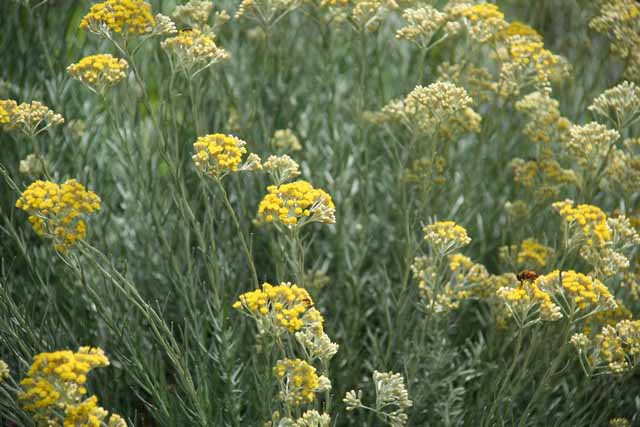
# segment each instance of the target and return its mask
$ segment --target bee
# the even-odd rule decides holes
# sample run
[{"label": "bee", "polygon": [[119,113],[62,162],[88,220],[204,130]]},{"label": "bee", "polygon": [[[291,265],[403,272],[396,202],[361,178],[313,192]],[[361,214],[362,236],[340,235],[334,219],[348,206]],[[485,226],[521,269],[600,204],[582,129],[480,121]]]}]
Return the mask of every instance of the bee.
[{"label": "bee", "polygon": [[535,272],[531,270],[522,270],[524,271],[519,272],[516,276],[519,281],[521,286],[526,281],[533,281],[539,277],[539,275]]},{"label": "bee", "polygon": [[302,299],[302,301],[308,308],[312,308],[314,305],[313,301],[309,298],[306,297]]}]

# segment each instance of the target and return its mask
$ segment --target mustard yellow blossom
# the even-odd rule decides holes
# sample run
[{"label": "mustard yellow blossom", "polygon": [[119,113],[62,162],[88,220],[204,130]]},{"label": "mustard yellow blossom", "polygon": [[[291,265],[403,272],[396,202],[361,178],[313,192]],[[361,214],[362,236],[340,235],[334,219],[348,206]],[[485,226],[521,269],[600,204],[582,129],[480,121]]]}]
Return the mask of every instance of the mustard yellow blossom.
[{"label": "mustard yellow blossom", "polygon": [[175,56],[177,65],[190,72],[195,70],[195,74],[199,72],[216,63],[222,62],[230,58],[230,54],[224,49],[217,45],[213,33],[204,32],[199,29],[195,28],[193,29],[180,31],[176,36],[164,40],[161,44],[162,48]]},{"label": "mustard yellow blossom", "polygon": [[93,192],[88,190],[74,179],[70,179],[61,185],[52,182],[38,180],[31,184],[21,195],[16,203],[16,207],[30,214],[29,220],[35,232],[42,237],[53,238],[55,250],[65,251],[86,236],[86,225],[82,218],[82,214],[91,214],[101,207],[101,199]]},{"label": "mustard yellow blossom", "polygon": [[[102,427],[107,416],[108,412],[99,406],[97,396],[91,396],[85,399],[87,377],[92,369],[109,366],[109,360],[100,348],[82,347],[76,353],[66,350],[44,353],[36,355],[27,375],[20,383],[23,389],[18,398],[26,412],[31,414],[38,425],[60,425],[64,427]],[[126,423],[118,414],[112,414],[108,423],[108,427],[126,427]],[[58,424],[60,415],[64,416],[62,423]]]},{"label": "mustard yellow blossom", "polygon": [[55,408],[65,408],[69,405],[76,405],[81,402],[82,398],[87,392],[85,385],[88,373],[95,368],[109,366],[109,361],[102,350],[98,348],[82,347],[76,353],[66,350],[44,353],[36,355],[27,375],[20,383],[24,390],[18,396],[25,411],[34,413],[35,417],[42,416],[46,418]]},{"label": "mustard yellow blossom", "polygon": [[545,267],[553,251],[550,247],[543,245],[534,239],[526,239],[520,243],[520,249],[517,255],[517,264],[521,266],[540,267]]},{"label": "mustard yellow blossom", "polygon": [[142,0],[107,0],[92,6],[87,14],[82,19],[80,25],[81,29],[90,31],[98,34],[107,31],[112,31],[116,33],[127,33],[139,35],[151,32],[155,24],[155,20],[152,14],[150,4]]},{"label": "mustard yellow blossom", "polygon": [[258,217],[268,223],[274,222],[282,224],[289,228],[300,227],[308,223],[315,222],[330,224],[335,223],[335,206],[330,195],[323,190],[314,188],[311,184],[303,180],[290,183],[267,187],[268,193],[259,204],[258,211]]},{"label": "mustard yellow blossom", "polygon": [[72,77],[80,81],[88,86],[96,89],[99,91],[104,88],[115,85],[125,78],[128,67],[128,63],[123,59],[116,58],[109,54],[99,54],[85,57],[78,62],[67,67],[67,70]]},{"label": "mustard yellow blossom", "polygon": [[103,427],[103,420],[108,416],[108,411],[99,406],[98,405],[98,400],[96,396],[91,396],[79,404],[73,405],[67,405],[65,413],[65,418],[63,423],[63,427]]},{"label": "mustard yellow blossom", "polygon": [[598,311],[612,309],[616,307],[615,300],[606,286],[598,280],[572,270],[568,271],[561,271],[556,270],[544,275],[542,275],[536,279],[535,285],[546,292],[554,295],[558,295],[562,294],[562,298],[558,297],[558,300],[568,303],[569,307],[565,307],[570,315],[580,312],[581,317],[592,314]]},{"label": "mustard yellow blossom", "polygon": [[289,405],[294,406],[298,406],[310,403],[314,401],[316,393],[327,390],[330,386],[327,382],[326,378],[318,376],[314,367],[310,365],[305,361],[300,359],[286,359],[279,360],[274,368],[274,374],[281,384],[280,399]]},{"label": "mustard yellow blossom", "polygon": [[550,321],[555,321],[562,318],[561,308],[554,302],[551,295],[547,292],[541,289],[536,281],[526,280],[518,283],[515,287],[511,286],[504,286],[498,289],[497,295],[509,309],[509,313],[521,327],[526,326],[539,320]]},{"label": "mustard yellow blossom", "polygon": [[0,126],[7,124],[11,122],[12,112],[17,106],[16,101],[8,99],[4,100],[0,100]]},{"label": "mustard yellow blossom", "polygon": [[601,209],[596,206],[586,204],[582,204],[574,207],[574,202],[568,199],[564,201],[554,203],[553,206],[563,218],[566,223],[571,227],[576,227],[581,236],[588,246],[600,246],[612,239],[611,229],[607,223],[607,216]]},{"label": "mustard yellow blossom", "polygon": [[522,36],[541,41],[542,37],[535,29],[524,23],[519,21],[511,21],[507,27],[500,30],[498,34],[498,38],[503,39],[507,39],[514,36]]},{"label": "mustard yellow blossom", "polygon": [[504,14],[496,5],[489,3],[484,3],[474,4],[464,3],[457,5],[453,5],[449,9],[449,19],[454,19],[465,18],[463,22],[467,28],[472,39],[480,43],[485,43],[495,38],[508,25],[504,19]]},{"label": "mustard yellow blossom", "polygon": [[275,286],[265,282],[262,288],[242,294],[237,301],[233,304],[233,308],[243,311],[256,320],[261,333],[270,332],[277,334],[288,332],[292,333],[301,330],[307,322],[307,327],[318,328],[322,329],[323,320],[321,314],[313,307],[313,302],[309,294],[305,289],[293,284],[284,282]]},{"label": "mustard yellow blossom", "polygon": [[204,136],[198,138],[194,144],[195,153],[192,157],[194,163],[197,169],[209,176],[217,179],[229,173],[246,170],[258,170],[262,168],[260,157],[251,153],[243,164],[243,158],[247,151],[245,147],[246,142],[234,136],[217,133]]}]

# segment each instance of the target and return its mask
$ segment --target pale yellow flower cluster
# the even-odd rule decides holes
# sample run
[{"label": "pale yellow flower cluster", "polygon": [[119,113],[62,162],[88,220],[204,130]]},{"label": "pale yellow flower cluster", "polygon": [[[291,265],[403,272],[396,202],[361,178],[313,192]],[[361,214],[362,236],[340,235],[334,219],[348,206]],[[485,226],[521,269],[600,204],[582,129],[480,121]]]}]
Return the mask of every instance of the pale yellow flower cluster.
[{"label": "pale yellow flower cluster", "polygon": [[401,374],[392,372],[380,372],[376,370],[373,374],[373,380],[376,396],[374,408],[362,404],[362,390],[357,391],[353,390],[347,392],[343,401],[345,403],[347,411],[352,411],[358,409],[366,409],[374,412],[392,427],[404,427],[408,421],[407,410],[413,406],[413,402],[410,400],[408,392]]},{"label": "pale yellow flower cluster", "polygon": [[423,227],[424,236],[424,240],[427,241],[434,252],[442,256],[449,254],[458,249],[467,245],[471,242],[471,238],[467,234],[466,229],[452,221],[440,221]]},{"label": "pale yellow flower cluster", "polygon": [[18,104],[12,100],[0,100],[0,125],[6,130],[18,130],[22,132],[26,135],[32,137],[54,126],[60,125],[64,123],[64,117],[60,114],[56,113],[40,102],[36,101]]},{"label": "pale yellow flower cluster", "polygon": [[457,86],[450,82],[437,82],[425,87],[420,85],[410,92],[404,100],[394,100],[381,110],[381,120],[396,121],[404,125],[412,132],[419,135],[438,135],[446,139],[451,139],[465,132],[479,132],[481,118],[471,107],[473,101],[464,88]]},{"label": "pale yellow flower cluster", "polygon": [[607,35],[611,42],[611,51],[625,61],[625,76],[631,80],[639,81],[640,71],[640,5],[634,0],[604,0],[599,3],[599,14],[590,22],[590,26],[597,31]]},{"label": "pale yellow flower cluster", "polygon": [[396,32],[396,38],[413,41],[426,48],[431,40],[434,34],[443,26],[447,19],[447,15],[430,6],[426,5],[418,8],[408,8],[403,11],[402,17],[408,23]]},{"label": "pale yellow flower cluster", "polygon": [[204,32],[194,27],[193,29],[180,31],[175,37],[168,38],[161,43],[162,48],[171,54],[175,59],[176,64],[190,74],[190,78],[194,76],[205,69],[215,64],[228,60],[231,56],[227,51],[216,44],[214,34]]}]

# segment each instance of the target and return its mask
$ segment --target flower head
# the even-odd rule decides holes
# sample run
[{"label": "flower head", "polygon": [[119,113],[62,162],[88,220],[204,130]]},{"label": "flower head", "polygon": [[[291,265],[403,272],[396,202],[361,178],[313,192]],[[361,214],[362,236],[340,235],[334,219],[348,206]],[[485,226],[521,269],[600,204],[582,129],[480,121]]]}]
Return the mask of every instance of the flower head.
[{"label": "flower head", "polygon": [[[30,412],[38,425],[61,425],[72,427],[78,426],[95,427],[101,427],[109,412],[98,406],[97,396],[91,396],[85,400],[87,376],[94,368],[105,367],[110,363],[103,350],[89,347],[81,347],[76,353],[66,350],[44,353],[36,355],[27,375],[20,383],[23,389],[18,398],[26,412]],[[127,427],[123,419],[116,414],[112,414],[109,420],[108,427]],[[58,417],[61,412],[64,416],[62,424],[58,424]]]},{"label": "flower head", "polygon": [[87,14],[83,18],[80,24],[81,29],[90,31],[99,34],[109,31],[117,33],[140,35],[151,32],[155,24],[155,20],[152,14],[150,4],[142,0],[107,0],[92,6]]},{"label": "flower head", "polygon": [[245,170],[257,170],[262,168],[260,160],[258,156],[251,153],[243,164],[243,158],[247,151],[245,147],[246,142],[234,136],[217,133],[199,137],[194,144],[195,153],[192,157],[194,163],[197,169],[209,176],[217,179],[222,177],[226,174]]},{"label": "flower head", "polygon": [[213,33],[204,32],[196,28],[186,30],[182,30],[175,36],[164,40],[161,44],[162,48],[174,56],[178,65],[188,72],[193,72],[198,73],[212,65],[227,60],[230,56],[228,52],[217,45]]},{"label": "flower head", "polygon": [[277,156],[270,155],[263,165],[263,169],[271,175],[276,185],[279,185],[287,181],[300,175],[299,164],[292,159],[287,155]]},{"label": "flower head", "polygon": [[274,368],[274,374],[279,381],[281,386],[280,397],[282,401],[292,406],[298,406],[313,402],[315,398],[315,393],[327,390],[330,386],[325,377],[319,377],[316,372],[316,369],[305,361],[300,359],[286,359],[279,360]]},{"label": "flower head", "polygon": [[607,222],[607,216],[601,209],[593,205],[583,204],[575,206],[573,200],[567,200],[554,203],[553,206],[563,218],[570,228],[574,228],[578,234],[578,237],[582,240],[589,246],[600,246],[611,240],[612,236],[611,230]]},{"label": "flower head", "polygon": [[9,378],[10,372],[8,364],[4,361],[5,360],[0,359],[0,385],[4,381]]},{"label": "flower head", "polygon": [[400,122],[413,132],[418,134],[429,135],[434,133],[447,138],[452,138],[465,132],[479,132],[481,117],[470,108],[473,101],[464,88],[457,86],[450,82],[439,81],[426,87],[419,85],[410,92],[404,100],[396,100],[391,102],[381,110],[381,119]]},{"label": "flower head", "polygon": [[16,207],[30,214],[29,220],[35,232],[39,235],[53,240],[55,249],[63,252],[67,250],[79,240],[85,239],[86,231],[86,225],[81,215],[93,213],[101,207],[101,199],[93,192],[89,190],[72,178],[61,185],[52,182],[38,180],[31,184],[21,195],[16,203]]},{"label": "flower head", "polygon": [[61,114],[56,113],[40,102],[36,101],[29,103],[22,103],[18,105],[14,100],[2,100],[0,103],[0,125],[3,125],[6,130],[12,130],[16,129],[21,131],[28,136],[34,136],[53,126],[61,125],[65,121]]},{"label": "flower head", "polygon": [[423,231],[425,234],[424,238],[437,253],[441,255],[445,255],[467,245],[471,242],[471,238],[467,234],[466,229],[452,221],[439,221],[424,227]]},{"label": "flower head", "polygon": [[284,282],[275,286],[264,282],[262,288],[242,294],[237,301],[233,304],[233,308],[243,311],[256,320],[261,333],[273,333],[277,335],[287,332],[292,333],[300,330],[304,327],[318,327],[322,330],[322,315],[313,307],[313,302],[308,292],[295,284]]},{"label": "flower head", "polygon": [[105,88],[117,84],[126,77],[126,72],[128,68],[128,63],[123,59],[116,58],[109,54],[98,54],[89,56],[82,59],[77,63],[70,65],[67,70],[71,76],[90,87],[100,91]]},{"label": "flower head", "polygon": [[289,228],[299,227],[312,222],[319,222],[329,224],[335,223],[335,206],[330,195],[321,189],[316,189],[306,181],[301,180],[286,184],[267,186],[268,193],[259,204],[258,213],[259,218],[268,223],[274,222],[279,223]]}]

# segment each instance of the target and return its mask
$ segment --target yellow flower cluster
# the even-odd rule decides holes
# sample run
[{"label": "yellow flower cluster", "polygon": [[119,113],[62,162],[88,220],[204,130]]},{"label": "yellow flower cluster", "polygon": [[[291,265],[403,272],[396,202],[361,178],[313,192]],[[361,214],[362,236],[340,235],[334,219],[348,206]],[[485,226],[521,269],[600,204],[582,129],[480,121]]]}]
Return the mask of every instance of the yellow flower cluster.
[{"label": "yellow flower cluster", "polygon": [[161,43],[162,48],[175,55],[178,65],[190,71],[193,67],[198,66],[200,71],[205,68],[212,65],[226,60],[230,58],[229,53],[225,50],[217,45],[213,33],[204,32],[199,29],[195,28],[193,29],[180,31],[175,37],[168,38]]},{"label": "yellow flower cluster", "polygon": [[471,242],[471,238],[467,234],[466,229],[452,221],[440,221],[423,227],[424,238],[438,254],[445,255],[450,253],[459,248],[466,246]]},{"label": "yellow flower cluster", "polygon": [[274,368],[274,374],[281,383],[281,387],[280,398],[289,405],[294,406],[298,406],[313,402],[315,398],[315,393],[327,389],[323,385],[319,377],[316,372],[316,368],[312,366],[305,361],[300,359],[286,359],[279,360]]},{"label": "yellow flower cluster", "polygon": [[40,102],[36,101],[29,103],[22,103],[18,105],[14,100],[0,100],[0,123],[5,129],[10,130],[18,129],[28,136],[34,136],[53,126],[61,125],[64,121],[62,115],[56,113]]},{"label": "yellow flower cluster", "polygon": [[21,195],[16,203],[16,207],[30,214],[29,221],[37,235],[53,239],[55,249],[59,251],[65,251],[75,244],[78,240],[84,239],[86,232],[85,222],[81,219],[81,215],[91,213],[99,209],[101,205],[101,200],[96,194],[86,188],[75,180],[71,179],[60,185],[52,182],[39,180],[32,183]]},{"label": "yellow flower cluster", "polygon": [[259,218],[267,223],[278,222],[290,228],[299,227],[312,222],[319,222],[329,224],[335,223],[335,206],[330,195],[323,190],[314,188],[311,184],[303,180],[276,186],[267,187],[268,193],[259,204],[258,211]]},{"label": "yellow flower cluster", "polygon": [[17,103],[13,100],[6,99],[8,100],[0,100],[0,125],[4,125],[11,122],[11,114],[13,110],[17,107]]},{"label": "yellow flower cluster", "polygon": [[585,168],[590,169],[597,165],[603,164],[606,160],[611,147],[618,139],[620,135],[617,131],[609,129],[605,126],[596,122],[592,122],[585,125],[571,125],[569,132],[569,137],[566,143],[568,151],[576,160],[579,164]]},{"label": "yellow flower cluster", "polygon": [[295,135],[291,129],[281,129],[275,131],[271,141],[272,146],[277,149],[281,149],[291,151],[298,151],[302,149],[300,142],[296,135]]},{"label": "yellow flower cluster", "polygon": [[563,169],[557,161],[543,153],[542,157],[539,161],[534,160],[528,161],[518,158],[513,159],[510,164],[514,177],[514,181],[526,188],[535,190],[533,195],[536,201],[545,201],[558,198],[562,185],[569,184],[575,184],[579,182],[579,176],[571,169]]},{"label": "yellow flower cluster", "polygon": [[590,23],[591,28],[608,36],[612,42],[611,47],[612,52],[624,60],[626,66],[623,74],[629,79],[639,81],[640,69],[640,7],[635,0],[604,0],[599,3],[599,14]]},{"label": "yellow flower cluster", "polygon": [[0,359],[0,385],[4,381],[9,378],[10,372],[8,364],[4,361],[5,360]]},{"label": "yellow flower cluster", "polygon": [[311,320],[322,327],[323,319],[319,312],[312,307],[313,302],[308,292],[295,284],[285,283],[274,286],[268,283],[264,283],[262,288],[242,294],[237,301],[233,304],[233,308],[244,311],[257,321],[262,332],[272,331],[278,334],[285,332],[295,332],[303,328],[306,320]]},{"label": "yellow flower cluster", "polygon": [[450,18],[453,19],[465,18],[464,23],[468,30],[471,38],[481,43],[487,42],[491,40],[500,32],[508,26],[504,19],[504,14],[496,5],[489,3],[467,4],[454,5],[450,10]]},{"label": "yellow flower cluster", "polygon": [[626,418],[622,417],[617,417],[609,420],[608,427],[629,427],[631,426],[631,422]]},{"label": "yellow flower cluster", "polygon": [[[518,94],[521,86],[527,82],[528,76],[532,74],[535,79],[536,87],[541,90],[548,90],[551,81],[558,80],[565,77],[569,74],[569,68],[565,59],[555,54],[544,48],[544,44],[540,38],[534,38],[527,36],[512,36],[507,39],[507,48],[509,57],[509,61],[501,67],[501,80],[508,88],[504,92]],[[509,84],[509,79],[515,79],[510,85]]]},{"label": "yellow flower cluster", "polygon": [[571,307],[566,307],[571,314],[580,311],[591,313],[606,309],[612,309],[616,307],[615,301],[607,287],[598,280],[574,271],[561,271],[555,270],[536,279],[536,285],[541,289],[549,293],[554,294],[562,293],[564,301],[568,302]]},{"label": "yellow flower cluster", "polygon": [[242,163],[243,157],[247,152],[245,147],[246,142],[234,136],[217,133],[204,136],[198,138],[194,144],[195,153],[192,157],[194,163],[198,170],[207,175],[213,178],[219,178],[228,173],[243,170],[257,170],[262,168],[260,158],[254,154],[249,155],[246,162]]},{"label": "yellow flower cluster", "polygon": [[81,29],[99,33],[108,30],[118,33],[144,34],[152,31],[155,24],[155,20],[152,14],[150,4],[142,0],[106,0],[92,6],[87,14],[82,19],[80,25]]},{"label": "yellow flower cluster", "polygon": [[450,82],[438,81],[426,87],[419,85],[410,92],[404,100],[396,100],[391,102],[383,108],[380,114],[381,121],[396,121],[406,126],[412,132],[423,135],[430,135],[436,132],[441,136],[450,139],[464,132],[478,132],[480,128],[481,117],[471,108],[473,101],[464,88],[457,86]]},{"label": "yellow flower cluster", "polygon": [[523,133],[528,137],[531,142],[538,143],[549,144],[555,139],[561,138],[568,129],[569,124],[567,120],[560,116],[559,106],[559,102],[551,97],[548,91],[535,91],[525,96],[515,104],[516,109],[524,114],[527,118],[527,123],[524,128]]},{"label": "yellow flower cluster", "polygon": [[521,266],[536,267],[545,267],[553,252],[553,249],[540,243],[534,239],[526,239],[520,243],[520,249],[517,255],[517,264]]},{"label": "yellow flower cluster", "polygon": [[586,204],[582,204],[574,207],[574,201],[568,200],[553,203],[553,206],[563,218],[566,223],[571,227],[575,225],[580,232],[582,237],[588,246],[601,246],[612,239],[612,234],[607,222],[607,216],[601,209],[596,206]]},{"label": "yellow flower cluster", "polygon": [[126,77],[126,71],[128,68],[128,64],[124,59],[116,58],[109,54],[99,54],[84,57],[77,63],[71,65],[66,69],[72,77],[91,87],[101,90],[103,88],[114,85]]},{"label": "yellow flower cluster", "polygon": [[617,129],[622,129],[636,123],[640,118],[640,87],[631,82],[625,81],[620,84],[607,90],[596,98],[594,100],[589,110],[609,119],[616,125]]},{"label": "yellow flower cluster", "polygon": [[601,334],[597,335],[595,341],[597,348],[597,354],[601,360],[605,362],[610,372],[614,374],[621,374],[628,371],[637,365],[640,355],[640,321],[623,320],[614,326],[607,326],[603,327]]},{"label": "yellow flower cluster", "polygon": [[264,170],[268,172],[272,177],[277,186],[288,180],[296,177],[300,175],[299,164],[287,155],[277,156],[270,155],[263,165]]},{"label": "yellow flower cluster", "polygon": [[423,47],[427,47],[433,35],[446,21],[447,16],[431,6],[424,6],[417,8],[409,8],[404,10],[402,14],[403,19],[408,23],[396,32],[396,38],[415,41]]},{"label": "yellow flower cluster", "polygon": [[551,295],[540,288],[538,281],[524,280],[516,287],[504,286],[498,289],[497,294],[500,299],[504,302],[509,310],[509,313],[522,328],[531,322],[535,322],[539,319],[547,321],[554,321],[560,319],[562,315],[560,307],[553,301]]},{"label": "yellow flower cluster", "polygon": [[[18,397],[25,411],[32,413],[34,419],[38,425],[56,425],[58,411],[62,410],[64,414],[63,427],[101,427],[109,412],[98,406],[97,397],[93,396],[83,400],[87,391],[85,386],[89,372],[95,368],[109,366],[109,360],[100,348],[81,347],[76,353],[66,350],[39,354],[35,356],[27,375],[20,383],[23,389]],[[119,415],[113,414],[108,423],[108,427],[123,427],[127,425]]]},{"label": "yellow flower cluster", "polygon": [[522,36],[527,37],[533,39],[537,39],[542,40],[542,37],[535,29],[524,23],[519,21],[511,21],[507,27],[498,32],[498,38],[504,40],[514,36]]}]

